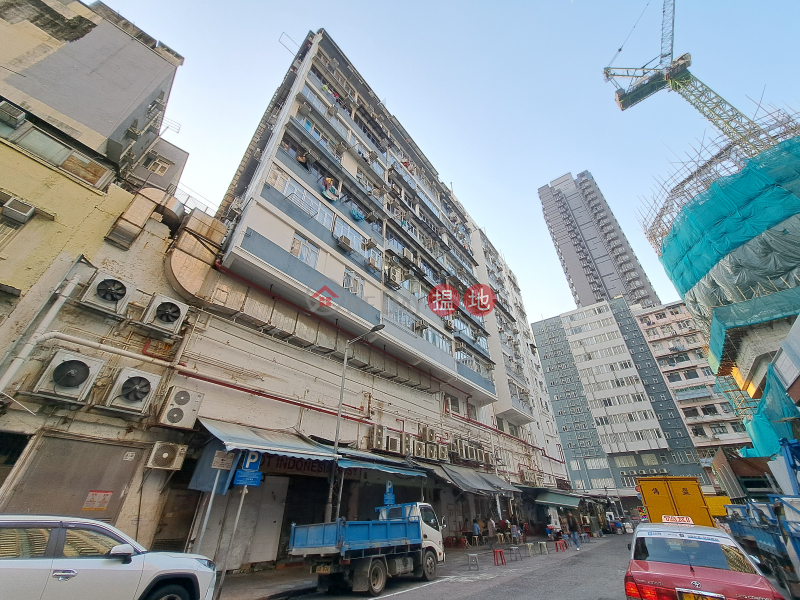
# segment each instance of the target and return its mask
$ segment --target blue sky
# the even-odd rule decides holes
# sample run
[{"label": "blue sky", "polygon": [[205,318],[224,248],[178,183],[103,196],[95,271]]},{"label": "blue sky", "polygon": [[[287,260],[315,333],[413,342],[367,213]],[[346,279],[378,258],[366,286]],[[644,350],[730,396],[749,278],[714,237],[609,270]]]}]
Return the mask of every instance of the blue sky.
[{"label": "blue sky", "polygon": [[[613,85],[603,82],[602,72],[632,28],[648,0],[415,1],[276,2],[263,0],[110,0],[109,6],[187,58],[174,86],[166,116],[182,124],[180,133],[166,136],[191,154],[182,182],[214,205],[219,203],[260,118],[293,57],[278,41],[284,32],[299,43],[309,31],[325,27],[391,112],[400,120],[479,225],[483,227],[518,276],[529,316],[533,321],[575,308],[543,219],[536,189],[568,172],[591,171],[664,302],[679,298],[638,225],[636,216],[642,197],[648,197],[656,176],[663,176],[701,137],[715,134],[710,125],[677,94],[663,91],[623,113],[615,106]],[[694,75],[751,117],[763,92],[763,103],[800,109],[800,80],[797,76],[797,25],[800,21],[800,1],[676,0],[675,55],[691,52]],[[652,0],[613,66],[639,67],[660,53],[661,0]]]}]

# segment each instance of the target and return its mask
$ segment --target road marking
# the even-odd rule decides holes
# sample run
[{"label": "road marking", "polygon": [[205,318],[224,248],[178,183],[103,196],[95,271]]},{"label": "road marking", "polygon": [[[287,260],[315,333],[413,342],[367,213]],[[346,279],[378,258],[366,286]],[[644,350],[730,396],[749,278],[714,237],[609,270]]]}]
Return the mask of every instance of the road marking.
[{"label": "road marking", "polygon": [[440,583],[445,579],[440,578],[434,581],[428,583],[404,590],[399,591],[388,594],[382,595],[383,598],[387,598],[393,596],[417,590],[435,584]]}]

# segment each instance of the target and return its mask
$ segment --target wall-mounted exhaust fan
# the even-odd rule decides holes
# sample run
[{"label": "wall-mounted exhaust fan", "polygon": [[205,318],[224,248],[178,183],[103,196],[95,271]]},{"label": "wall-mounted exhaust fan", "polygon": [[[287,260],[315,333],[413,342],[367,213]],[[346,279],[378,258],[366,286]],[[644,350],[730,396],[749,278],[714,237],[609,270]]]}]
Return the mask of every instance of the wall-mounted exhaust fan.
[{"label": "wall-mounted exhaust fan", "polygon": [[114,408],[141,414],[146,412],[150,402],[154,396],[162,376],[140,370],[127,367],[121,370],[106,401],[106,406]]},{"label": "wall-mounted exhaust fan", "polygon": [[104,364],[103,360],[62,349],[57,351],[33,389],[33,393],[73,402],[84,402],[95,380]]},{"label": "wall-mounted exhaust fan", "polygon": [[137,288],[134,284],[120,279],[115,275],[102,271],[98,271],[87,286],[81,298],[81,302],[94,308],[99,308],[104,312],[125,315],[128,304]]},{"label": "wall-mounted exhaust fan", "polygon": [[177,334],[186,316],[189,307],[185,304],[163,295],[158,294],[154,295],[142,320],[144,324],[149,325],[172,334]]}]

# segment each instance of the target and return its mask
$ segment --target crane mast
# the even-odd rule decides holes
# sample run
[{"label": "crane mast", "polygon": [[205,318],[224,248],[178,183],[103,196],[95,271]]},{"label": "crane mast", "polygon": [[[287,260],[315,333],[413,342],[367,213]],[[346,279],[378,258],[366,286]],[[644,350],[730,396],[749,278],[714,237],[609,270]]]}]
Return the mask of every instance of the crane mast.
[{"label": "crane mast", "polygon": [[[691,55],[686,53],[673,60],[675,0],[664,0],[662,15],[661,51],[657,67],[648,67],[654,60],[639,68],[604,68],[604,79],[613,83],[617,88],[615,95],[618,106],[624,111],[663,89],[675,91],[694,107],[747,156],[753,156],[776,144],[777,140],[756,123],[695,77],[688,69],[691,64]],[[631,79],[627,88],[620,85],[619,79]]]}]

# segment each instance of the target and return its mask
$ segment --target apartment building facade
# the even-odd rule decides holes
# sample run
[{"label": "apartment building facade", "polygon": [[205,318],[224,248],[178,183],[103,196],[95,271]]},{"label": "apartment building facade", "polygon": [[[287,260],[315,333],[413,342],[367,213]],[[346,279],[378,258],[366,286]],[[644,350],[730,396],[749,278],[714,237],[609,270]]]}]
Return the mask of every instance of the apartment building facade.
[{"label": "apartment building facade", "polygon": [[707,341],[682,301],[646,308],[634,305],[631,310],[655,359],[690,434],[703,467],[711,474],[711,462],[720,448],[740,448],[751,443],[740,416],[736,415],[734,408],[716,384],[716,378],[709,365],[706,353]]},{"label": "apartment building facade", "polygon": [[653,356],[624,298],[618,297],[532,324],[573,487],[594,494],[619,496],[628,511],[640,503],[634,488],[638,477],[669,475],[699,476],[704,485],[712,489],[701,467],[688,432]]},{"label": "apartment building facade", "polygon": [[575,178],[569,173],[540,188],[538,192],[545,220],[577,307],[583,307],[621,295],[631,304],[637,303],[646,306],[659,304],[658,297],[632,248],[592,175],[587,171],[583,171]]}]

